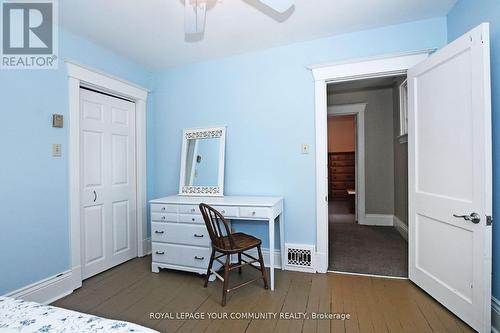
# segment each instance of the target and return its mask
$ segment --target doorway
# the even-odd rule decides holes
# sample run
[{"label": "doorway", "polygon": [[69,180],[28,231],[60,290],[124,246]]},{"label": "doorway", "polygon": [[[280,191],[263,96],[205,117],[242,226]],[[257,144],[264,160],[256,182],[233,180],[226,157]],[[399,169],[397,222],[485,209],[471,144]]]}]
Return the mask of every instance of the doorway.
[{"label": "doorway", "polygon": [[[328,267],[327,131],[326,121],[327,107],[327,85],[331,83],[406,74],[408,78],[408,203],[409,279],[478,331],[487,332],[491,331],[491,209],[492,205],[491,174],[492,167],[491,150],[491,93],[490,70],[489,23],[483,23],[458,38],[430,56],[430,51],[311,67],[315,81],[316,169],[317,246],[316,259],[318,272],[326,272]],[[468,132],[462,128],[472,128]]]},{"label": "doorway", "polygon": [[[407,121],[400,122],[400,108],[401,104],[400,91],[406,76],[389,76],[384,77],[329,84],[327,88],[328,104],[328,128],[329,246],[329,271],[407,278],[408,274],[408,252],[407,235],[404,231],[408,222],[408,204],[407,187],[408,179],[406,133],[402,134],[400,126]],[[403,228],[395,228],[394,223],[395,218],[403,224]]]}]

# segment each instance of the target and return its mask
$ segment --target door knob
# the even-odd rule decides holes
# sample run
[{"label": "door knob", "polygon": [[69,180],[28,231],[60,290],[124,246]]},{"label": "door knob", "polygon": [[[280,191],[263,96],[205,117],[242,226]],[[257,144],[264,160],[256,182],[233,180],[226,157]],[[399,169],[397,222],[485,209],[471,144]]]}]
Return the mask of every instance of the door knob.
[{"label": "door knob", "polygon": [[472,214],[468,215],[459,215],[453,214],[454,217],[458,218],[462,218],[467,221],[469,221],[475,224],[478,224],[480,221],[480,215],[474,212]]}]

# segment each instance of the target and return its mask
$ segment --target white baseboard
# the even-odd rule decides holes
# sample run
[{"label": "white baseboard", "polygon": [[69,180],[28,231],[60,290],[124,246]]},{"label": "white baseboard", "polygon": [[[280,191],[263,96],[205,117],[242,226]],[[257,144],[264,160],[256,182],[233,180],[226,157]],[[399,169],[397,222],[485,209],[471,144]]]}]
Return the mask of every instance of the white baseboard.
[{"label": "white baseboard", "polygon": [[358,217],[358,224],[363,225],[384,226],[393,226],[394,221],[393,220],[394,215],[388,214],[365,214],[365,216],[362,216]]},{"label": "white baseboard", "polygon": [[64,272],[32,284],[9,293],[4,296],[6,296],[44,304],[49,304],[59,299],[72,293],[74,289],[73,286],[72,271],[70,270]]},{"label": "white baseboard", "polygon": [[408,226],[396,216],[394,216],[394,226],[396,229],[407,242],[408,240]]},{"label": "white baseboard", "polygon": [[143,239],[142,243],[142,247],[143,251],[142,256],[150,255],[152,253],[151,244],[151,238],[146,238],[148,239]]},{"label": "white baseboard", "polygon": [[494,297],[492,297],[492,314],[491,318],[492,324],[492,332],[495,333],[500,333],[500,301]]}]

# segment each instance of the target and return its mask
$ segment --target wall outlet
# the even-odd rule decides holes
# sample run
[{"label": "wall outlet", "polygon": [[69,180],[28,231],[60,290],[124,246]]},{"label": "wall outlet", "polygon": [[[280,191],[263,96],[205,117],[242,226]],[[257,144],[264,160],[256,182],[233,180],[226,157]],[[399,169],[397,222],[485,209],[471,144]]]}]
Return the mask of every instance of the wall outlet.
[{"label": "wall outlet", "polygon": [[304,154],[309,154],[309,145],[307,144],[302,144],[301,149],[301,153]]},{"label": "wall outlet", "polygon": [[52,147],[52,156],[55,157],[61,157],[62,155],[62,145],[60,144],[53,144]]}]

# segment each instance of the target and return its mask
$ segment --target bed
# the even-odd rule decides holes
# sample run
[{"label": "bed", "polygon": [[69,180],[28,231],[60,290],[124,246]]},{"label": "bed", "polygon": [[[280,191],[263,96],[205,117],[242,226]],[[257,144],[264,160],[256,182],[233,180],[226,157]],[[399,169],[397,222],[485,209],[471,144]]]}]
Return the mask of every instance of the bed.
[{"label": "bed", "polygon": [[60,332],[69,333],[76,332],[80,333],[107,332],[113,332],[120,333],[124,332],[149,333],[156,331],[134,324],[126,322],[106,319],[95,316],[64,309],[48,305],[42,305],[37,303],[14,299],[7,297],[0,297],[0,333],[22,332],[42,332],[53,333]]}]

